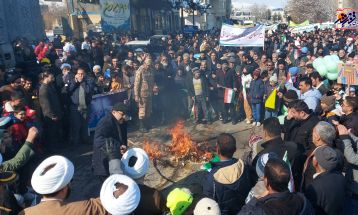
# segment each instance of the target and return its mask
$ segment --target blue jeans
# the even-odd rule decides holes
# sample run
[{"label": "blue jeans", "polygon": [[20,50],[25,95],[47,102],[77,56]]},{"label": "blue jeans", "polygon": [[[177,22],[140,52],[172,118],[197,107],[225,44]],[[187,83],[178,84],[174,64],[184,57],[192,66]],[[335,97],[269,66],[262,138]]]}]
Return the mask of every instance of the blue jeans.
[{"label": "blue jeans", "polygon": [[278,113],[274,111],[265,110],[265,119],[267,119],[273,117],[277,117],[278,115]]},{"label": "blue jeans", "polygon": [[253,114],[254,122],[260,122],[261,120],[261,103],[257,103],[255,104],[251,104]]}]

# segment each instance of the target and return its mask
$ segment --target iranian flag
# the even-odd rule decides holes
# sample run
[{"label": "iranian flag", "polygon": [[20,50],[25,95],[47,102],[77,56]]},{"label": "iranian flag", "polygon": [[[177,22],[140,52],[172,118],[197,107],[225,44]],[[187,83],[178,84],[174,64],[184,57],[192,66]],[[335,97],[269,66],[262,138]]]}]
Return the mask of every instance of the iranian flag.
[{"label": "iranian flag", "polygon": [[288,186],[288,188],[290,192],[294,192],[295,191],[294,186],[294,180],[292,174],[291,166],[290,162],[288,158],[287,149],[283,157],[283,161],[289,166],[290,172],[290,180]]},{"label": "iranian flag", "polygon": [[224,103],[233,103],[234,97],[234,90],[229,88],[225,88],[224,97]]}]

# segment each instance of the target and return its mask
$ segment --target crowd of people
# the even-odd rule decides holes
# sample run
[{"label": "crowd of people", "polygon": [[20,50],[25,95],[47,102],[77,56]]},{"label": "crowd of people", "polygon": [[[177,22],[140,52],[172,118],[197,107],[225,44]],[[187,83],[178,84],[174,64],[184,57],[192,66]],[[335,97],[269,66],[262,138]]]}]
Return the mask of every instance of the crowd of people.
[{"label": "crowd of people", "polygon": [[[348,86],[321,76],[312,64],[314,60],[329,55],[337,55],[342,62],[354,65],[358,71],[358,32],[329,29],[293,34],[288,29],[266,32],[264,48],[223,47],[219,45],[219,32],[199,33],[191,36],[179,34],[162,37],[159,52],[140,48],[132,50],[124,45],[133,38],[126,36],[115,38],[110,35],[79,40],[61,40],[57,37],[52,43],[45,40],[32,47],[24,40],[16,41],[14,48],[17,61],[16,68],[10,71],[0,67],[0,96],[2,104],[2,117],[0,121],[1,153],[0,165],[1,213],[8,214],[158,214],[306,214],[356,214],[358,210],[358,174],[356,169],[358,164],[357,144],[358,136],[358,103],[355,86]],[[203,195],[194,195],[188,188],[175,188],[165,199],[160,191],[142,184],[150,164],[148,156],[142,149],[127,147],[127,124],[145,133],[155,126],[172,122],[178,118],[187,119],[194,118],[195,123],[208,124],[218,121],[235,125],[243,121],[256,127],[263,127],[262,151],[245,158],[233,158],[238,141],[230,134],[222,134],[217,137],[216,153],[220,159],[211,162],[211,171],[207,173],[202,184]],[[116,104],[98,124],[94,134],[93,147],[93,173],[100,178],[102,186],[97,199],[68,203],[64,202],[70,194],[74,168],[72,162],[63,156],[53,155],[61,149],[75,147],[92,142],[88,133],[88,118],[91,112],[92,95],[125,92],[127,96],[126,102]],[[273,91],[277,91],[273,109],[264,104]],[[227,89],[234,90],[233,100],[228,102],[224,96]]]}]

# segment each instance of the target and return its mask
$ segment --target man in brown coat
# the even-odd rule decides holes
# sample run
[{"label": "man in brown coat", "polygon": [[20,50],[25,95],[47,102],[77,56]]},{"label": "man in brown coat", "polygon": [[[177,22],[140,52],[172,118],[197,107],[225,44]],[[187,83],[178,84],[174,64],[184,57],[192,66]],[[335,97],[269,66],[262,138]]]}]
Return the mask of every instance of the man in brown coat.
[{"label": "man in brown coat", "polygon": [[152,98],[154,86],[154,74],[152,66],[152,60],[150,59],[146,59],[143,65],[137,70],[135,78],[134,86],[134,90],[135,100],[138,104],[139,109],[140,131],[143,132],[148,132],[147,128],[148,124],[148,120],[152,111]]},{"label": "man in brown coat", "polygon": [[99,198],[69,203],[65,203],[64,200],[70,195],[70,183],[73,177],[74,171],[74,167],[71,161],[64,157],[60,156],[53,156],[44,160],[36,169],[33,174],[31,181],[32,186],[35,191],[43,196],[41,203],[35,206],[27,208],[20,212],[19,215],[37,215],[41,214],[62,215],[66,214],[67,215],[106,215],[108,214],[103,207]]}]

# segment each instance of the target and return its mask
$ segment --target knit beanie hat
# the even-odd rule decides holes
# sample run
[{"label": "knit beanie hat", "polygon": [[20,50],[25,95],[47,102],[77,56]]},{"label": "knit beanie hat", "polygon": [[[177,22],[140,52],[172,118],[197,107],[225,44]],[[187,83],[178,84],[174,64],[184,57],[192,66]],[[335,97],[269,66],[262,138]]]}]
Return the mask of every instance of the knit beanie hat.
[{"label": "knit beanie hat", "polygon": [[328,106],[330,110],[331,109],[334,109],[335,105],[335,103],[336,99],[334,95],[330,96],[324,95],[321,97],[321,103],[322,103]]},{"label": "knit beanie hat", "polygon": [[317,148],[316,148],[314,152],[314,155],[319,165],[327,171],[330,171],[336,168],[339,163],[339,158],[337,152],[332,148],[328,146],[322,146]]}]

